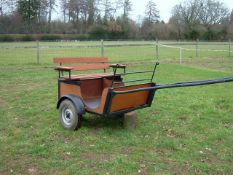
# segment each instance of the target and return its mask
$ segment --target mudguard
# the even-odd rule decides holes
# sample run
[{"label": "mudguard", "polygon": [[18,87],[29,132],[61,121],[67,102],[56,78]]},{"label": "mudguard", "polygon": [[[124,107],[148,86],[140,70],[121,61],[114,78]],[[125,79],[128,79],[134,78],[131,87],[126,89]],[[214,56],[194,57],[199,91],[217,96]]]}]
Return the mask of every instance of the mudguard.
[{"label": "mudguard", "polygon": [[58,100],[57,105],[57,109],[58,109],[60,105],[63,100],[68,99],[74,104],[77,110],[79,115],[81,115],[85,113],[85,109],[84,105],[82,101],[79,97],[76,96],[71,94],[68,94],[63,96]]}]

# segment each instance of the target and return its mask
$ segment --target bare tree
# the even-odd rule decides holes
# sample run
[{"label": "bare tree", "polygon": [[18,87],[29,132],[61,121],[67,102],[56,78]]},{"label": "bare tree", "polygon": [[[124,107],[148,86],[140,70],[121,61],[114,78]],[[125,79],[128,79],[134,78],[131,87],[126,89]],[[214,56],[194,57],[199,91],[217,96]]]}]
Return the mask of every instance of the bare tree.
[{"label": "bare tree", "polygon": [[72,19],[73,22],[79,22],[81,13],[82,10],[83,12],[83,4],[84,4],[83,0],[69,0],[67,6],[69,12],[68,13],[69,19],[69,23]]},{"label": "bare tree", "polygon": [[40,0],[39,10],[38,8],[39,12],[38,13],[38,20],[39,24],[41,22],[47,22],[48,8],[48,0]]},{"label": "bare tree", "polygon": [[[69,0],[63,8],[64,15],[64,17],[66,12],[68,9],[69,22],[71,21],[74,26],[79,33],[86,33],[89,26],[93,25],[96,18],[97,10],[98,10],[97,5],[97,0]],[[64,6],[65,2],[63,1],[62,1]]]},{"label": "bare tree", "polygon": [[48,0],[48,16],[49,14],[48,19],[48,30],[49,34],[51,30],[51,24],[52,16],[52,12],[55,8],[56,3],[55,0]]},{"label": "bare tree", "polygon": [[0,13],[2,17],[3,15],[3,7],[5,3],[5,1],[4,0],[0,0]]},{"label": "bare tree", "polygon": [[[191,39],[195,39],[200,37],[200,30],[199,26],[200,22],[199,16],[202,5],[201,1],[204,1],[202,0],[187,0],[173,7],[172,12],[172,16],[171,18],[173,22],[174,26],[176,26],[179,32],[181,31],[180,28],[181,25],[183,28],[184,33],[185,37]],[[181,36],[179,33],[179,37]]]},{"label": "bare tree", "polygon": [[201,9],[198,16],[201,24],[202,24],[206,27],[209,28],[213,25],[218,24],[220,24],[229,17],[229,12],[228,8],[226,8],[224,4],[221,2],[214,0],[202,0],[200,6],[201,4]]},{"label": "bare tree", "polygon": [[230,23],[233,24],[233,9],[232,9],[230,17]]},{"label": "bare tree", "polygon": [[97,1],[95,0],[88,0],[87,3],[87,8],[88,16],[87,21],[88,27],[94,24],[94,23],[98,9],[97,6]]},{"label": "bare tree", "polygon": [[123,10],[123,14],[124,18],[128,18],[129,16],[129,14],[132,10],[132,2],[129,0],[124,0],[120,2],[119,0],[120,5],[121,4],[122,4]]},{"label": "bare tree", "polygon": [[183,23],[187,28],[191,29],[196,26],[199,22],[199,16],[201,5],[200,0],[187,0],[173,7],[172,13],[172,17],[174,17],[174,19],[178,20],[180,24]]},{"label": "bare tree", "polygon": [[[224,5],[224,4],[216,0],[187,0],[177,5],[173,8],[171,21],[175,24],[176,27],[180,28],[180,26],[184,26],[184,31],[188,38],[192,38],[193,39],[198,37],[204,33],[206,39],[213,39],[215,36],[216,30],[219,30],[219,32],[224,34],[224,25],[220,25],[227,21],[228,21],[229,17],[229,13],[227,8]],[[216,27],[216,25],[220,26]]]},{"label": "bare tree", "polygon": [[176,35],[175,37],[176,39],[180,39],[182,38],[182,34],[183,32],[184,26],[180,19],[178,18],[180,17],[178,17],[174,15],[175,16],[172,16],[169,20],[169,25],[170,23],[173,29],[172,33]]},{"label": "bare tree", "polygon": [[116,13],[116,8],[114,8],[114,6],[111,0],[102,0],[101,5],[101,9],[103,9],[104,17],[103,17],[105,22],[106,21],[107,21],[111,19],[112,18],[113,18],[115,11]]},{"label": "bare tree", "polygon": [[156,3],[151,0],[149,0],[146,6],[146,12],[145,10],[146,18],[150,23],[153,23],[158,22],[159,18],[160,18],[158,8],[157,10],[157,6]]},{"label": "bare tree", "polygon": [[66,0],[60,0],[60,7],[62,12],[63,18],[63,23],[66,23],[66,18],[68,7],[68,1]]},{"label": "bare tree", "polygon": [[10,0],[12,1],[4,0],[0,0],[0,15],[2,16],[6,14],[10,14],[13,13],[14,9],[15,10],[17,2],[17,0]]}]

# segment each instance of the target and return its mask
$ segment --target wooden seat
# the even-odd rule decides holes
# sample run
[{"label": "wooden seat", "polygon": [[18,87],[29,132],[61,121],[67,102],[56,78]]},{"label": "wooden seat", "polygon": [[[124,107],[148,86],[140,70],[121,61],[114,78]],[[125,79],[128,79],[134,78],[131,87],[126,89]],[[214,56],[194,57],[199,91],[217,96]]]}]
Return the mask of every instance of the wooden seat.
[{"label": "wooden seat", "polygon": [[61,76],[61,78],[69,79],[74,80],[83,80],[92,79],[103,78],[112,77],[114,76],[113,73],[97,73],[93,74],[83,74],[75,75],[71,75],[71,77],[67,76]]},{"label": "wooden seat", "polygon": [[[108,62],[108,58],[104,57],[57,57],[59,58],[54,58],[53,61],[55,64],[59,64],[59,66],[55,66],[54,69],[58,71],[59,71],[59,78],[71,79],[74,80],[89,79],[105,77],[112,76],[108,73],[93,74],[83,75],[84,74],[76,75],[71,75],[71,71],[77,71],[94,70],[103,69],[105,73],[106,72],[105,70],[109,68],[110,68],[110,64]],[[69,74],[69,76],[63,76],[63,72],[68,72]]]},{"label": "wooden seat", "polygon": [[[124,72],[126,67],[125,65],[113,64],[109,64],[108,59],[109,58],[103,57],[57,57],[59,58],[54,58],[53,61],[55,64],[59,64],[59,66],[56,66],[53,68],[59,72],[59,78],[61,78],[73,80],[82,80],[100,78],[114,77],[113,73],[106,73],[106,69],[111,68],[109,67],[116,68],[124,68]],[[71,71],[76,71],[95,70],[100,70],[98,69],[103,69],[105,73],[85,74],[71,75]],[[69,74],[68,76],[64,76],[63,73],[64,72],[68,72]]]}]

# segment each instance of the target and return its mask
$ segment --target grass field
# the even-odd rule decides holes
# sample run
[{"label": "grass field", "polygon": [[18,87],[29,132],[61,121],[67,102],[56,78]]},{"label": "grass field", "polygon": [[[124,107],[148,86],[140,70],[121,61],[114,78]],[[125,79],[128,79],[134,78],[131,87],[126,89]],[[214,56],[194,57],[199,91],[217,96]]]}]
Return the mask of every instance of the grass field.
[{"label": "grass field", "polygon": [[[124,130],[122,118],[101,118],[87,113],[81,129],[76,132],[66,131],[59,125],[58,112],[55,107],[57,99],[57,73],[50,68],[53,56],[67,56],[81,55],[97,56],[101,54],[97,47],[89,50],[61,49],[43,49],[41,55],[41,65],[35,65],[35,49],[0,49],[0,156],[0,175],[17,174],[127,174],[233,174],[233,83],[222,84],[207,86],[161,90],[157,92],[152,107],[137,111],[138,119],[138,126],[135,131]],[[165,48],[160,50],[162,64],[158,68],[156,75],[156,81],[160,84],[184,81],[209,79],[222,77],[233,76],[233,57],[226,57],[227,53],[202,53],[202,58],[197,58],[187,55],[182,65],[177,64],[179,54],[178,50]],[[129,62],[146,61],[153,60],[155,53],[154,47],[149,46],[145,47],[133,47],[106,48],[105,52],[110,58],[111,62],[125,61]],[[149,64],[140,64],[134,65],[130,64],[128,70],[147,70],[153,67]],[[125,79],[137,79],[141,77],[132,76]],[[9,43],[9,45],[17,45],[20,43]],[[216,46],[216,49],[224,46]],[[7,42],[1,45],[8,45]],[[43,43],[48,45],[52,43]]]}]

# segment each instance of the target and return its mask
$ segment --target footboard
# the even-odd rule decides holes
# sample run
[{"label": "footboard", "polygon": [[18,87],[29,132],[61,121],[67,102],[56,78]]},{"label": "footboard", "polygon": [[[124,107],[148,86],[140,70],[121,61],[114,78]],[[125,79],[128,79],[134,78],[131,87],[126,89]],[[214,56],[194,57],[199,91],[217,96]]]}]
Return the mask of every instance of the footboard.
[{"label": "footboard", "polygon": [[[155,86],[155,84],[153,83],[146,83],[148,84],[133,85],[131,86],[119,87],[111,89],[108,94],[105,105],[105,109],[104,111],[105,115],[109,115],[120,114],[132,111],[138,109],[148,107],[150,107],[154,97],[155,89],[151,89],[149,88]],[[137,89],[143,89],[141,88],[145,88],[145,90],[141,90],[137,91]]]}]

